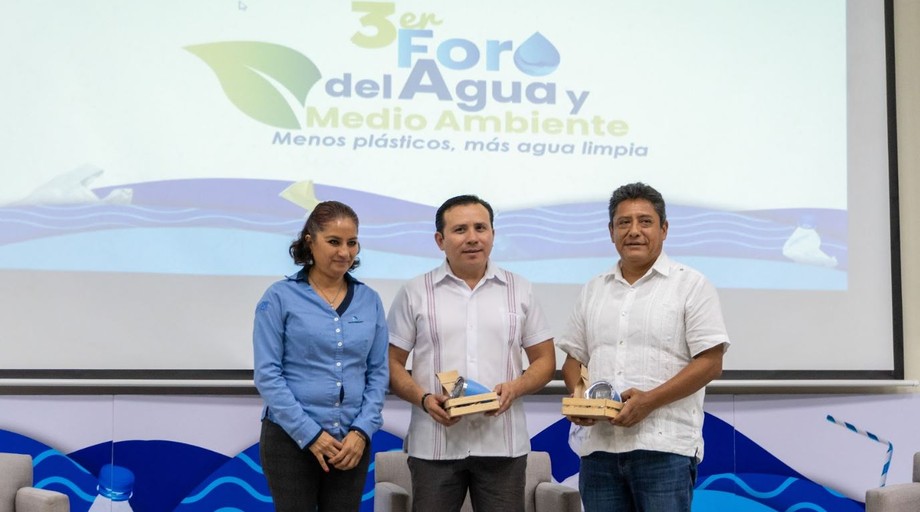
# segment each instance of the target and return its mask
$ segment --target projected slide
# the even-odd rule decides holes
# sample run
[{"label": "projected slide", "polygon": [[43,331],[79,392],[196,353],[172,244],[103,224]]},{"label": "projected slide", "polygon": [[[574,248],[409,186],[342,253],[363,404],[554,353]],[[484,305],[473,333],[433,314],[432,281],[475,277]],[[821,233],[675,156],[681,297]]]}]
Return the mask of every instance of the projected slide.
[{"label": "projected slide", "polygon": [[[16,90],[19,136],[49,150],[15,147],[5,156],[9,199],[0,211],[0,266],[15,269],[253,275],[277,275],[285,263],[283,250],[316,200],[337,199],[353,204],[361,216],[367,278],[404,278],[432,268],[440,257],[432,242],[434,208],[452,194],[478,193],[498,209],[495,260],[537,282],[581,283],[613,264],[605,201],[614,187],[637,179],[659,187],[671,204],[668,254],[700,267],[721,287],[845,289],[847,284],[847,212],[845,10],[840,2],[816,2],[789,20],[790,3],[766,2],[759,8],[708,3],[670,2],[666,12],[615,3],[587,3],[558,17],[502,16],[500,20],[469,6],[374,2],[335,3],[211,3],[214,13],[188,12],[189,6],[157,2],[126,20],[118,9],[93,15],[122,28],[107,29],[114,40],[88,36],[83,24],[60,24],[52,37],[67,50],[38,56],[48,73]],[[736,33],[730,44],[711,33],[716,8],[720,25]],[[803,29],[797,38],[778,37],[791,23]],[[69,248],[66,260],[49,256],[62,244]],[[184,27],[179,12],[202,17]],[[276,259],[265,255],[266,242],[278,249]],[[215,258],[214,247],[238,249]],[[48,102],[63,91],[73,101]],[[770,59],[757,58],[769,39]],[[144,239],[147,250],[137,255],[135,241]],[[35,17],[60,17],[59,9]],[[66,85],[56,78],[68,68]]]},{"label": "projected slide", "polygon": [[617,263],[607,224],[609,195],[622,184],[641,180],[661,190],[668,204],[667,255],[702,271],[719,288],[733,345],[726,369],[758,371],[793,370],[892,371],[893,359],[884,25],[882,2],[829,0],[516,2],[237,0],[130,2],[94,0],[82,2],[14,2],[0,16],[0,51],[10,73],[0,88],[0,137],[0,282],[17,293],[0,297],[0,336],[7,347],[3,370],[251,370],[252,310],[265,286],[296,270],[286,250],[316,202],[334,199],[349,203],[360,216],[361,265],[356,274],[389,302],[406,279],[439,265],[443,258],[433,239],[435,210],[448,197],[472,192],[496,209],[493,261],[532,280],[555,333],[560,332],[581,284]]}]

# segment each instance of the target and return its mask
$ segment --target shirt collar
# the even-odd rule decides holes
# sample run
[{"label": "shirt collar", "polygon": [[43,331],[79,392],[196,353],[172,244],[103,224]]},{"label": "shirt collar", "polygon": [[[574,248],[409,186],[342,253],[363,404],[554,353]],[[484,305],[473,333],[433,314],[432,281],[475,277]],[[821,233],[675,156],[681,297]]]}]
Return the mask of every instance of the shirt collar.
[{"label": "shirt collar", "polygon": [[[295,273],[285,276],[287,280],[292,281],[297,281],[308,282],[308,270],[305,266]],[[344,276],[346,283],[351,284],[353,283],[358,284],[364,284],[353,276],[352,276],[350,272],[346,272]]]},{"label": "shirt collar", "polygon": [[[666,253],[662,250],[649,272],[655,272],[665,277],[669,276],[670,264],[670,260]],[[614,266],[614,267],[602,274],[606,277],[620,280],[624,280],[620,266],[619,260]],[[645,277],[644,275],[640,280]]]},{"label": "shirt collar", "polygon": [[[439,283],[450,277],[450,278],[459,282],[464,282],[452,272],[446,258],[441,265],[434,270],[433,280],[435,283]],[[483,280],[489,280],[494,278],[503,283],[507,282],[504,274],[497,271],[497,267],[488,259],[486,269]]]}]

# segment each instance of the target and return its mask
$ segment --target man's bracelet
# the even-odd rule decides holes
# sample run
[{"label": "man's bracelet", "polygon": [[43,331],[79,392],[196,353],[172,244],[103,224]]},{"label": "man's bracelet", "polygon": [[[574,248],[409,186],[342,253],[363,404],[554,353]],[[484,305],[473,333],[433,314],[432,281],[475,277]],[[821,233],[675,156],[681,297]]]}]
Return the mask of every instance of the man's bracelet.
[{"label": "man's bracelet", "polygon": [[427,414],[429,413],[425,403],[427,398],[433,394],[431,393],[424,393],[422,397],[420,403],[420,405],[423,411]]}]

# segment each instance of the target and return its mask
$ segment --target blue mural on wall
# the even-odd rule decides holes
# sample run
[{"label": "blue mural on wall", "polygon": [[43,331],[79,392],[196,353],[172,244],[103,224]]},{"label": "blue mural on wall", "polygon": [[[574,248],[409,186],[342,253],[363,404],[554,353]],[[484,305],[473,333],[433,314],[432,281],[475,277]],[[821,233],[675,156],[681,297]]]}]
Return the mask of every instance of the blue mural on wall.
[{"label": "blue mural on wall", "polygon": [[[0,429],[0,451],[30,454],[33,458],[35,487],[64,492],[69,496],[72,512],[87,512],[96,495],[98,469],[112,462],[130,469],[135,475],[134,495],[129,500],[134,512],[270,512],[274,510],[259,459],[257,443],[231,458],[193,445],[171,441],[124,441],[102,443],[67,454],[17,433]],[[807,479],[721,419],[707,413],[704,430],[707,452],[700,466],[693,507],[696,512],[714,512],[728,510],[735,512],[805,511],[822,512],[864,512],[865,505]],[[561,418],[531,439],[532,449],[551,453],[553,479],[563,481],[578,473],[578,458],[569,445],[570,422]],[[380,430],[372,440],[372,453],[402,449],[402,438]],[[373,511],[374,467],[372,463],[365,486],[361,512]]]}]

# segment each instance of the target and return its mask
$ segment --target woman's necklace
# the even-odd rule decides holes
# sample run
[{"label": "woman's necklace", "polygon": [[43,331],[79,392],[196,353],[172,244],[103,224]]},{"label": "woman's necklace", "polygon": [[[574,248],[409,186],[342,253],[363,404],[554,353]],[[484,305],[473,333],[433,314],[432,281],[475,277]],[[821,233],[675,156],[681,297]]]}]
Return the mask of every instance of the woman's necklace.
[{"label": "woman's necklace", "polygon": [[338,287],[335,295],[330,299],[328,295],[318,286],[313,281],[308,279],[308,281],[311,285],[330,306],[334,306],[335,303],[338,299],[341,294],[344,287],[344,280],[340,283]]}]

